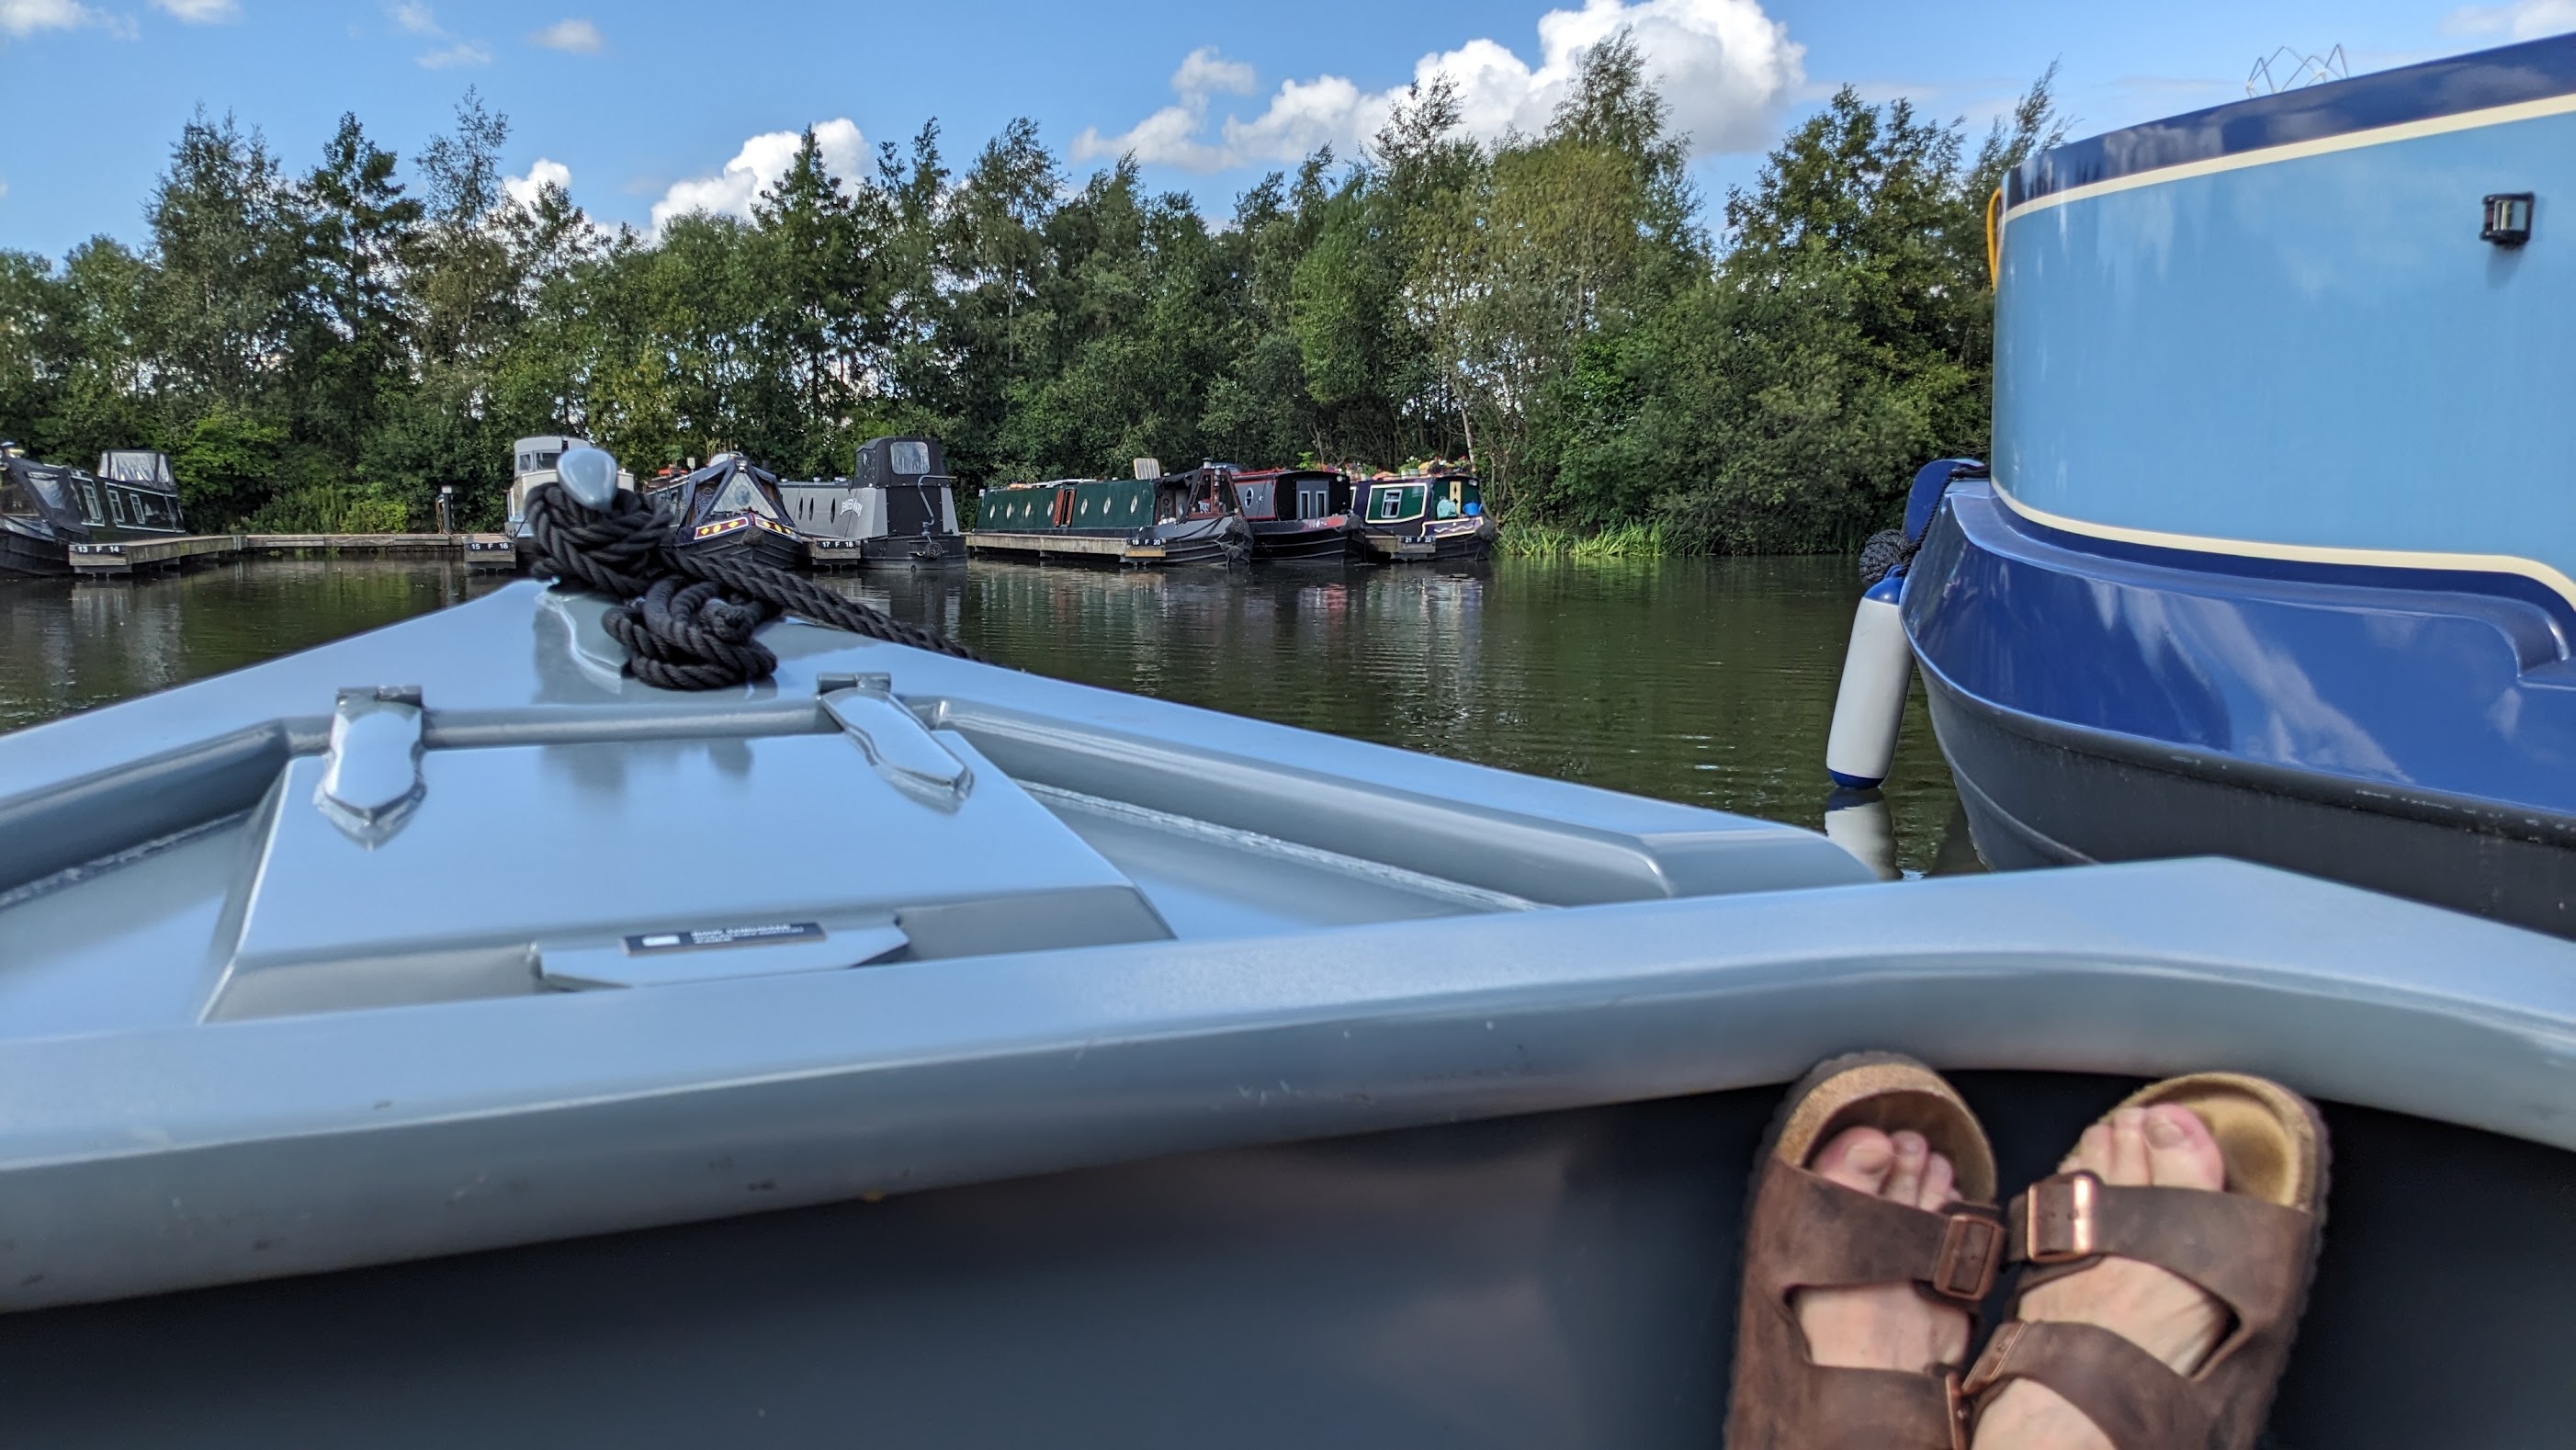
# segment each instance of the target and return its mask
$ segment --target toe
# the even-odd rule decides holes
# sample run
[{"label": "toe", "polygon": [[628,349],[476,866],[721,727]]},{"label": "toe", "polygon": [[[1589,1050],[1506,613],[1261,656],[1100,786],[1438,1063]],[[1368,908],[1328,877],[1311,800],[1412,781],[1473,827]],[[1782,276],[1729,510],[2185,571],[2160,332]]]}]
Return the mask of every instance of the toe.
[{"label": "toe", "polygon": [[1891,1136],[1894,1155],[1894,1163],[1882,1192],[1888,1198],[1900,1204],[1914,1204],[1920,1191],[1929,1153],[1928,1142],[1920,1133],[1900,1131]]},{"label": "toe", "polygon": [[1895,1148],[1886,1134],[1870,1128],[1852,1128],[1838,1135],[1817,1155],[1811,1169],[1823,1177],[1842,1186],[1873,1195],[1881,1194],[1896,1160]]},{"label": "toe", "polygon": [[2107,1179],[2111,1168],[2112,1145],[2111,1128],[2107,1122],[2096,1122],[2086,1128],[2080,1137],[2076,1151],[2071,1160],[2071,1171],[2086,1171]]},{"label": "toe", "polygon": [[2105,1176],[2106,1183],[2143,1186],[2150,1183],[2145,1132],[2146,1114],[2143,1108],[2125,1107],[2114,1112],[2110,1124],[2111,1145],[2110,1170]]},{"label": "toe", "polygon": [[1915,1200],[1916,1206],[1927,1210],[1940,1211],[1957,1199],[1954,1164],[1943,1154],[1934,1153],[1929,1156],[1923,1175],[1921,1188]]},{"label": "toe", "polygon": [[2187,1187],[2216,1191],[2224,1188],[2224,1158],[2205,1124],[2194,1112],[2177,1104],[2163,1104],[2147,1110],[2143,1131],[2152,1183],[2161,1186]]}]

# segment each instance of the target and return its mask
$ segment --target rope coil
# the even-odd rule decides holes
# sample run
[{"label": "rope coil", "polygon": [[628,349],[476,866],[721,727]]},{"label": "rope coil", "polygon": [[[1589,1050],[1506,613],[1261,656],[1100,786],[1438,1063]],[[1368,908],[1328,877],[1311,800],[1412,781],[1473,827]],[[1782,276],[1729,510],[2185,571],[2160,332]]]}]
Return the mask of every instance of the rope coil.
[{"label": "rope coil", "polygon": [[536,549],[535,573],[585,585],[621,601],[604,616],[603,626],[629,653],[628,671],[651,686],[676,690],[716,690],[764,679],[774,672],[777,656],[753,637],[759,626],[784,613],[870,638],[970,660],[981,658],[965,646],[773,567],[744,559],[692,553],[674,548],[671,516],[632,492],[618,491],[604,510],[579,504],[558,482],[534,488],[527,498],[527,531]]}]

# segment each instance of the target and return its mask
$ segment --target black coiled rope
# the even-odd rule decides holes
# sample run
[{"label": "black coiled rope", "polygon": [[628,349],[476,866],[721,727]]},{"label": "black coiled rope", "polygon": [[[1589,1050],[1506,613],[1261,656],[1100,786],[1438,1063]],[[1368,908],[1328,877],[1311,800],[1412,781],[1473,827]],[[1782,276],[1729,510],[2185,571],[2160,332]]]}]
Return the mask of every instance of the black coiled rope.
[{"label": "black coiled rope", "polygon": [[967,647],[767,565],[743,559],[703,555],[673,548],[671,516],[629,491],[618,491],[606,509],[590,510],[556,483],[533,489],[527,500],[526,527],[536,550],[535,572],[587,585],[622,601],[604,616],[604,627],[628,650],[630,672],[648,684],[681,691],[726,688],[770,677],[778,661],[753,635],[760,625],[783,613],[876,639],[966,659],[980,658]]}]

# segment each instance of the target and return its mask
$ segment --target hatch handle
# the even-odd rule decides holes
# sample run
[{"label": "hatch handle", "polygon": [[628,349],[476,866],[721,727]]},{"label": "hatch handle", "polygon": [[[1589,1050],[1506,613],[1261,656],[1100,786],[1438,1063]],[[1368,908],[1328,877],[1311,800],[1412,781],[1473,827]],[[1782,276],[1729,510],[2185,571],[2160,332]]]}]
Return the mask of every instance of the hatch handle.
[{"label": "hatch handle", "polygon": [[888,782],[925,803],[952,810],[972,792],[973,780],[971,768],[932,734],[891,692],[890,677],[884,674],[825,675],[818,679],[821,703]]}]

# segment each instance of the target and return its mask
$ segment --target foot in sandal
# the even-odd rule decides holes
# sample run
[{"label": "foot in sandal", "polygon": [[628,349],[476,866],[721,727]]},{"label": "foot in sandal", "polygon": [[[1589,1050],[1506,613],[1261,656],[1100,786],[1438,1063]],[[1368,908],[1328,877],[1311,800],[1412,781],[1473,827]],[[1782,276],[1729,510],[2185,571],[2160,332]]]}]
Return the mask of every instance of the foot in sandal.
[{"label": "foot in sandal", "polygon": [[[1906,1281],[1839,1288],[1803,1288],[1792,1297],[1811,1361],[1824,1366],[1921,1372],[1930,1367],[1965,1363],[1971,1321],[1964,1305],[1927,1297]],[[1933,1150],[1924,1135],[1906,1129],[1887,1134],[1866,1126],[1841,1131],[1809,1165],[1816,1175],[1856,1192],[1937,1213],[1957,1202],[1955,1167],[1946,1155]]]},{"label": "foot in sandal", "polygon": [[2272,1083],[2228,1074],[2206,1074],[2155,1085],[2087,1130],[2059,1173],[2014,1204],[2015,1256],[2037,1264],[2024,1275],[2012,1320],[1999,1329],[1966,1385],[1978,1401],[1973,1445],[1982,1450],[2251,1450],[2285,1362],[2319,1244],[2325,1181],[2325,1133],[2312,1105]]},{"label": "foot in sandal", "polygon": [[[2020,1319],[2090,1323],[2118,1333],[2182,1374],[2190,1374],[2216,1345],[2228,1319],[2224,1306],[2187,1280],[2154,1265],[2108,1257],[2088,1269],[2031,1289],[2018,1308]],[[2123,1108],[2085,1130],[2076,1151],[2061,1164],[2061,1173],[2090,1172],[2107,1185],[2149,1185],[2220,1192],[2224,1185],[2224,1161],[2206,1126],[2186,1109],[2169,1104],[2151,1108]],[[1979,1447],[2050,1447],[2059,1450],[2118,1450],[2110,1440],[2066,1400],[2037,1382],[2024,1380],[2007,1385],[1980,1423]]]},{"label": "foot in sandal", "polygon": [[1946,1083],[1919,1062],[1879,1052],[1824,1063],[1792,1092],[1759,1163],[1747,1228],[1728,1434],[1729,1450],[1955,1450],[1962,1432],[1961,1361],[1971,1332],[1970,1314],[1992,1285],[2005,1237],[1995,1208],[1993,1153],[1971,1112]]}]

